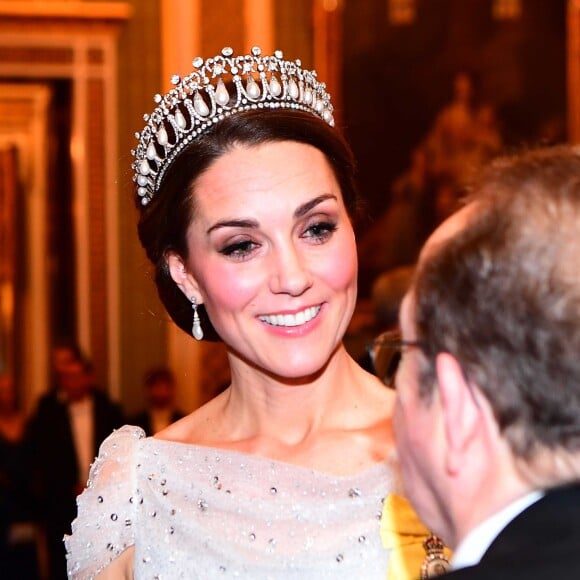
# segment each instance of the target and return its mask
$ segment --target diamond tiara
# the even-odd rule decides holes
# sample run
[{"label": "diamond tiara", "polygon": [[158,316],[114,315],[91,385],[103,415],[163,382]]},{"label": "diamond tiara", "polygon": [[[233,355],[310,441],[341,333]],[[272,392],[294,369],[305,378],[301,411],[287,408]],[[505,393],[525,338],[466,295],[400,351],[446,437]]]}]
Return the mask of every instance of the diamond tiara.
[{"label": "diamond tiara", "polygon": [[138,194],[142,205],[147,205],[156,193],[168,168],[184,148],[195,139],[207,132],[214,124],[235,113],[251,110],[288,108],[310,112],[334,127],[333,109],[325,83],[318,81],[316,72],[301,68],[300,60],[290,61],[284,60],[282,51],[275,51],[272,56],[262,56],[260,47],[254,47],[249,55],[233,56],[233,50],[227,47],[222,50],[220,55],[204,60],[200,57],[193,60],[194,71],[183,79],[176,75],[170,80],[174,86],[166,95],[155,94],[154,100],[158,105],[152,113],[144,116],[146,124],[143,130],[135,135],[139,142],[132,152],[134,159],[132,166]]}]

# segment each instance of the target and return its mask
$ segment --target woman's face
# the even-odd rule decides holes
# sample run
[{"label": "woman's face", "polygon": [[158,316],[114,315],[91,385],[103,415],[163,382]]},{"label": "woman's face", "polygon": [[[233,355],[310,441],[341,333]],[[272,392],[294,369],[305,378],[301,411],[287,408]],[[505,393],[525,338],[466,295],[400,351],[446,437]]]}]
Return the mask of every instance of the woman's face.
[{"label": "woman's face", "polygon": [[174,278],[189,298],[193,296],[203,303],[216,330],[233,352],[265,371],[284,378],[298,378],[310,375],[321,369],[343,337],[355,306],[357,266],[354,232],[332,169],[321,152],[312,146],[288,141],[252,146],[237,146],[217,160],[194,184],[196,215],[188,231],[189,258],[185,266],[186,273]]}]

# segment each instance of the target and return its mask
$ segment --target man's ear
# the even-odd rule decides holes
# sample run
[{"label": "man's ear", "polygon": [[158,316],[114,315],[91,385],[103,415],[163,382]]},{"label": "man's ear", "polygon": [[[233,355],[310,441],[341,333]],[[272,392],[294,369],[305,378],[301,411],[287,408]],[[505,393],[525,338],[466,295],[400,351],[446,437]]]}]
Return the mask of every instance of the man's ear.
[{"label": "man's ear", "polygon": [[178,254],[174,252],[170,252],[166,254],[166,260],[171,277],[180,289],[189,300],[194,298],[199,305],[203,302],[200,295],[199,288],[195,279],[188,271],[182,257]]},{"label": "man's ear", "polygon": [[446,468],[450,474],[457,474],[466,463],[467,454],[472,452],[472,444],[481,431],[483,417],[475,386],[469,384],[458,361],[450,353],[438,353],[436,360],[436,369],[447,445],[446,462]]}]

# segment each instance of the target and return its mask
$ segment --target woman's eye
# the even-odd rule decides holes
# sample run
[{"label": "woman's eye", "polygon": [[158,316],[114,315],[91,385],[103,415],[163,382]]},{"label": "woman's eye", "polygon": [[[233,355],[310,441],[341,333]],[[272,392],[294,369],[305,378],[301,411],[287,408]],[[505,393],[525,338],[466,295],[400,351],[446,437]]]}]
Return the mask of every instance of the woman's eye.
[{"label": "woman's eye", "polygon": [[220,253],[228,257],[239,258],[243,258],[249,255],[259,245],[254,242],[250,240],[245,240],[233,243],[227,245],[220,250]]},{"label": "woman's eye", "polygon": [[332,222],[316,222],[308,227],[303,235],[304,237],[311,238],[319,242],[323,242],[330,238],[333,232],[336,231],[337,227],[336,223]]}]

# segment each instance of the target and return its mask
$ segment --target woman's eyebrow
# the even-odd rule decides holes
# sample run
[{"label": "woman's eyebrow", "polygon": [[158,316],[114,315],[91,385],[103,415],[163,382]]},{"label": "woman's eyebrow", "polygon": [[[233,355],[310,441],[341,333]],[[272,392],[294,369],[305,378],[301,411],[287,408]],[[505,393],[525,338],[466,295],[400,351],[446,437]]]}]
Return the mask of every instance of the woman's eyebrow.
[{"label": "woman's eyebrow", "polygon": [[208,234],[217,229],[225,227],[250,228],[258,228],[259,224],[256,220],[248,219],[232,219],[230,220],[221,220],[217,222],[208,229],[206,233]]},{"label": "woman's eyebrow", "polygon": [[337,196],[329,193],[321,195],[305,203],[297,208],[294,213],[294,218],[299,218],[303,216],[307,213],[317,205],[328,199],[332,199],[337,200]]}]

